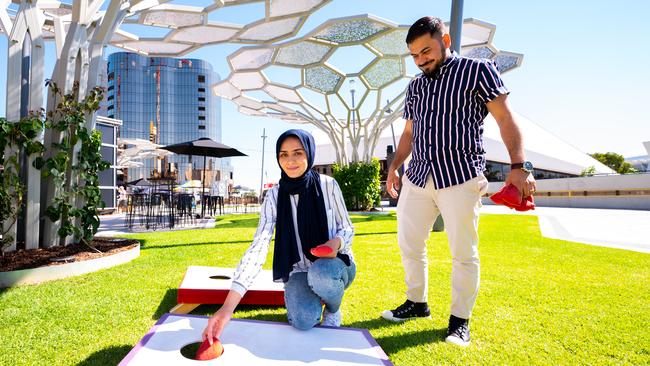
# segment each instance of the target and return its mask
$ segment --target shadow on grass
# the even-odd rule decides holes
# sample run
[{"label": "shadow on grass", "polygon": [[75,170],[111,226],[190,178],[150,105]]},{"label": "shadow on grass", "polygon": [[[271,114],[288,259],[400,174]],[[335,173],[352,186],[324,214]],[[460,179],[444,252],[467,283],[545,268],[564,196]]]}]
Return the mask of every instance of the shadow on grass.
[{"label": "shadow on grass", "polygon": [[[215,228],[257,228],[259,220],[259,217],[247,218],[239,218],[235,217],[227,218],[220,217],[217,221]],[[357,212],[351,214],[351,220],[353,223],[377,221],[396,221],[396,216],[394,212],[384,213],[355,213]]]},{"label": "shadow on grass", "polygon": [[238,218],[221,218],[216,221],[215,228],[219,229],[220,228],[254,228],[258,227],[259,217],[247,218]]},{"label": "shadow on grass", "polygon": [[183,243],[160,245],[150,246],[146,246],[145,244],[147,240],[141,240],[141,250],[160,249],[164,249],[178,247],[201,246],[221,245],[226,244],[239,244],[246,243],[250,244],[252,241],[252,237],[250,240],[232,241],[215,241],[211,242],[189,243]]},{"label": "shadow on grass", "polygon": [[[232,319],[239,319],[258,320],[278,322],[286,322],[286,310],[284,310],[284,306],[269,306],[253,305],[241,304],[237,306]],[[210,316],[216,312],[220,307],[222,305],[214,304],[203,304],[192,311],[190,314]],[[257,310],[259,312],[255,314],[246,314],[245,311]],[[275,311],[281,308],[281,314]]]},{"label": "shadow on grass", "polygon": [[345,322],[345,317],[343,320],[343,325],[347,327],[355,328],[368,329],[368,330],[399,326],[401,323],[389,322],[382,318],[378,318],[360,321],[349,323]]},{"label": "shadow on grass", "polygon": [[355,233],[354,236],[363,236],[380,235],[397,234],[397,231],[387,231],[385,232],[378,232],[360,233]]},{"label": "shadow on grass", "polygon": [[178,289],[168,289],[159,304],[158,307],[152,317],[153,320],[157,320],[163,315],[171,310],[177,303],[177,297]]},{"label": "shadow on grass", "polygon": [[[162,245],[148,246],[146,244],[147,240],[145,239],[140,240],[141,244],[141,250],[161,249],[165,249],[179,247],[204,246],[220,245],[231,244],[250,244],[253,240],[252,235],[251,238],[247,240],[231,241],[217,241],[211,242],[189,243],[179,243]],[[397,231],[388,231],[384,232],[359,233],[355,233],[355,236],[363,236],[380,235],[397,234]],[[270,242],[273,243],[274,239]]]},{"label": "shadow on grass", "polygon": [[78,363],[77,366],[112,365],[117,365],[128,353],[132,349],[132,345],[122,345],[118,346],[112,346],[98,351],[92,354],[84,360]]},{"label": "shadow on grass", "polygon": [[419,346],[425,344],[444,342],[446,335],[447,328],[440,328],[438,329],[431,329],[418,331],[406,334],[402,334],[390,336],[379,337],[375,338],[377,342],[388,355],[395,353],[403,349]]},{"label": "shadow on grass", "polygon": [[396,221],[396,216],[393,212],[386,214],[356,214],[358,213],[351,214],[351,219],[352,223],[368,222],[375,221]]},{"label": "shadow on grass", "polygon": [[[240,314],[238,317],[236,312],[235,315],[237,318],[251,320],[269,321],[274,322],[287,323],[286,310],[283,310],[280,314],[276,313],[268,312],[259,313],[252,315],[248,315]],[[241,311],[245,309],[241,309],[238,305],[238,310]],[[267,308],[274,310],[278,308]],[[257,307],[259,309],[261,308]]]}]

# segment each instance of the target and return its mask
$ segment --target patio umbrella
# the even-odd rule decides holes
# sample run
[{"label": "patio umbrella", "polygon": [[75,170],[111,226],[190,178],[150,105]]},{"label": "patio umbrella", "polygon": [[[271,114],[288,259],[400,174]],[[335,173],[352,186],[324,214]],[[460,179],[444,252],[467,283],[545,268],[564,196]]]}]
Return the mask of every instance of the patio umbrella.
[{"label": "patio umbrella", "polygon": [[[192,155],[203,156],[203,169],[202,184],[201,199],[203,199],[203,194],[205,190],[205,176],[206,158],[207,156],[219,158],[237,156],[248,156],[233,148],[215,141],[207,137],[203,137],[196,140],[169,145],[160,148],[182,155]],[[202,204],[201,215],[203,218],[204,212],[205,204]]]}]

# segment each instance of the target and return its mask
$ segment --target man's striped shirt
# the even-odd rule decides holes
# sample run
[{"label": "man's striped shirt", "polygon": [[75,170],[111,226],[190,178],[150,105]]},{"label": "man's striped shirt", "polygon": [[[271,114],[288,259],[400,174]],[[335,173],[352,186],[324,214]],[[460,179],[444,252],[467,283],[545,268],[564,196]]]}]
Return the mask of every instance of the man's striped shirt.
[{"label": "man's striped shirt", "polygon": [[483,121],[488,113],[486,103],[500,95],[509,93],[502,81],[493,60],[466,58],[453,53],[443,64],[437,74],[432,78],[421,73],[409,83],[405,97],[404,119],[413,121],[412,156],[406,174],[410,181],[420,187],[424,187],[430,173],[436,190],[464,183],[485,171],[485,152],[483,146]]}]

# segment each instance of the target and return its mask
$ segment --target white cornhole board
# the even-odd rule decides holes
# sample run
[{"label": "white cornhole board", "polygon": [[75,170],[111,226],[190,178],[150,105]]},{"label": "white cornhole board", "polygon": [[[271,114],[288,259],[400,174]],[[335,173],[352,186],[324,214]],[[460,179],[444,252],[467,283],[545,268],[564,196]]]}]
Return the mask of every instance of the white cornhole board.
[{"label": "white cornhole board", "polygon": [[[235,269],[233,268],[210,267],[206,266],[189,266],[178,290],[177,299],[177,304],[223,304],[230,289],[232,281],[231,279]],[[280,282],[274,282],[272,278],[272,271],[266,270],[262,270],[257,277],[240,302],[240,304],[265,305],[284,305],[284,285]],[[221,277],[218,280],[211,277]]]},{"label": "white cornhole board", "polygon": [[306,331],[300,331],[286,323],[236,319],[231,320],[221,335],[220,339],[224,348],[224,353],[219,358],[208,361],[199,361],[187,359],[180,353],[180,349],[189,344],[201,341],[201,333],[207,324],[208,316],[165,314],[159,320],[121,362],[119,366],[154,365],[230,365],[234,366],[249,365],[275,365],[279,366],[302,365],[392,365],[387,356],[366,329],[325,327],[318,326]]}]

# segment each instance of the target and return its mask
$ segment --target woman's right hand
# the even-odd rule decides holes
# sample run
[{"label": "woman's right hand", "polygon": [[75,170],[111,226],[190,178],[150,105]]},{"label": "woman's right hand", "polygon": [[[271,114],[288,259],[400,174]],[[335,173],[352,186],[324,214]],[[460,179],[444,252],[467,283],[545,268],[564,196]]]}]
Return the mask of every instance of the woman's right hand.
[{"label": "woman's right hand", "polygon": [[211,346],[213,342],[213,339],[217,339],[221,334],[223,330],[231,319],[233,314],[232,311],[229,311],[222,307],[209,318],[208,324],[204,330],[202,335],[202,339],[206,341],[206,338]]}]

